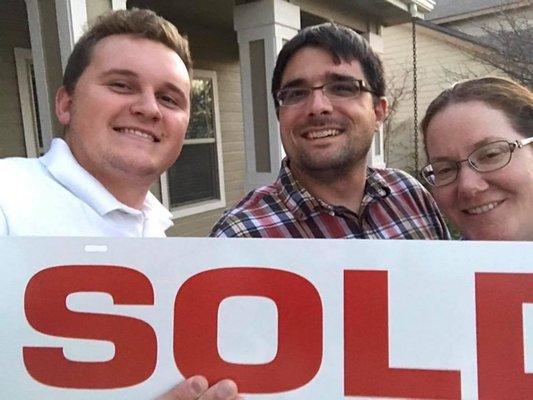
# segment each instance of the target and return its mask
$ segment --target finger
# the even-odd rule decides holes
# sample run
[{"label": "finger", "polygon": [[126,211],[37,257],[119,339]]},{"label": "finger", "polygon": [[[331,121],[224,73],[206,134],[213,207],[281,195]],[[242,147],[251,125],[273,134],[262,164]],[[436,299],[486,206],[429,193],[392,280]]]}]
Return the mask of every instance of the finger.
[{"label": "finger", "polygon": [[202,394],[208,389],[208,382],[204,377],[200,376],[194,376],[184,381],[177,385],[167,392],[155,400],[195,400],[199,399]]},{"label": "finger", "polygon": [[237,386],[232,380],[226,379],[217,383],[207,390],[198,400],[236,400],[239,398],[238,395]]}]

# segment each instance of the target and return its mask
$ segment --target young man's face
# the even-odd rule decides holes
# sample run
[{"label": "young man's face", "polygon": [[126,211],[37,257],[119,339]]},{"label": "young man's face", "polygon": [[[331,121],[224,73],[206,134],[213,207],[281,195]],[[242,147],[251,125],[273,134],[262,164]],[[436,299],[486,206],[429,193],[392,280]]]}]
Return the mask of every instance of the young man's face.
[{"label": "young man's face", "polygon": [[[281,106],[279,110],[279,117],[282,141],[290,162],[291,170],[318,177],[323,172],[347,171],[365,164],[366,156],[372,142],[373,134],[385,116],[387,105],[385,99],[379,99],[375,105],[372,94],[362,91],[357,98],[331,101],[321,90],[317,89],[306,99],[298,104]],[[282,75],[281,88],[289,86],[308,87],[320,86],[332,81],[356,78],[368,82],[358,61],[335,63],[330,53],[321,47],[304,47],[296,52],[287,64]]]},{"label": "young man's face", "polygon": [[80,77],[72,94],[68,94],[63,88],[59,90],[56,101],[56,113],[59,120],[66,128],[65,137],[76,159],[84,168],[108,188],[121,181],[136,184],[148,185],[174,162],[181,150],[189,119],[190,103],[190,80],[188,72],[181,58],[171,49],[160,43],[127,35],[113,35],[101,40],[93,49],[90,63]]}]

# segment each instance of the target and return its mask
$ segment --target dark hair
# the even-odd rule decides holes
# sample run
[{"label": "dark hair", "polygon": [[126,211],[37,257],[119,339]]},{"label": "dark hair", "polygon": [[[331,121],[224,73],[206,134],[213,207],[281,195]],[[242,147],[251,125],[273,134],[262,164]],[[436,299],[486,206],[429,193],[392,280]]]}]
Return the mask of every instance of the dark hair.
[{"label": "dark hair", "polygon": [[386,88],[383,65],[378,55],[371,47],[367,40],[353,30],[349,28],[333,23],[325,23],[323,24],[306,27],[284,45],[277,58],[276,65],[274,69],[272,81],[272,93],[277,110],[280,106],[275,95],[276,91],[280,89],[282,76],[287,64],[297,51],[304,47],[312,46],[316,47],[320,47],[330,52],[335,62],[340,63],[341,61],[348,62],[355,60],[359,61],[369,85],[376,95],[380,97],[385,95]]},{"label": "dark hair", "polygon": [[473,101],[480,101],[485,103],[494,108],[503,112],[509,120],[514,129],[525,137],[531,136],[533,131],[533,94],[527,87],[523,86],[518,83],[506,78],[492,77],[484,77],[463,81],[455,84],[441,93],[431,102],[421,123],[421,129],[425,138],[430,121],[441,111],[449,105],[463,103]]},{"label": "dark hair", "polygon": [[124,10],[112,11],[99,16],[91,27],[77,42],[68,60],[63,79],[63,84],[67,93],[72,94],[79,78],[90,63],[93,48],[99,41],[109,36],[123,34],[151,40],[161,43],[177,53],[184,63],[190,75],[191,74],[192,64],[187,38],[181,35],[173,24],[159,16],[151,10],[134,8],[130,10]]}]

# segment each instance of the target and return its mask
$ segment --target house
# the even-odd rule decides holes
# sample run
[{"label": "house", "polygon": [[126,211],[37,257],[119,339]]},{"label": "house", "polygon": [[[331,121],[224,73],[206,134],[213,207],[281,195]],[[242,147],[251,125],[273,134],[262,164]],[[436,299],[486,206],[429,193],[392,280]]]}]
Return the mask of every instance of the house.
[{"label": "house", "polygon": [[[487,40],[487,32],[491,30],[499,30],[506,27],[509,20],[522,22],[530,27],[533,19],[533,7],[530,0],[471,0],[467,1],[445,0],[437,0],[434,9],[425,16],[425,20],[418,20],[415,25],[416,36],[417,107],[419,124],[428,105],[442,90],[458,80],[491,74],[503,76],[503,72],[479,62],[479,56],[485,54],[493,43]],[[414,173],[415,148],[413,86],[413,38],[412,23],[407,23],[385,28],[383,32],[385,67],[388,75],[389,99],[396,99],[396,106],[385,129],[387,133],[384,149],[388,166],[405,169]],[[419,136],[419,167],[424,165],[425,159],[422,142]]]},{"label": "house", "polygon": [[[46,151],[52,139],[61,129],[53,116],[54,95],[61,82],[62,71],[75,41],[82,33],[86,23],[107,10],[136,7],[152,9],[175,24],[180,31],[188,35],[194,60],[193,104],[191,122],[183,150],[177,162],[152,189],[171,210],[176,218],[176,226],[168,233],[179,236],[204,236],[223,211],[241,198],[249,189],[275,181],[283,153],[279,137],[277,121],[269,87],[276,56],[282,45],[302,27],[331,20],[351,27],[364,35],[378,52],[383,52],[382,27],[405,23],[414,15],[420,17],[434,7],[433,0],[290,0],[178,0],[1,0],[0,5],[0,118],[2,129],[0,137],[0,157],[16,156],[35,157]],[[383,164],[382,140],[378,134],[369,160],[376,165]]]}]

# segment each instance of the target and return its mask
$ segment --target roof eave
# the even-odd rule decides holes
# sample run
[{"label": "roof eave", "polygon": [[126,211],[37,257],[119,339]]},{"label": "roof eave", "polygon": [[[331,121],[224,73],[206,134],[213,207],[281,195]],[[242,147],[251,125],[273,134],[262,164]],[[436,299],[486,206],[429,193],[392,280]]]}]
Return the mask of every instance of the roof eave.
[{"label": "roof eave", "polygon": [[436,4],[434,0],[382,0],[383,3],[388,4],[398,10],[404,11],[399,13],[394,13],[394,16],[390,15],[383,21],[385,26],[401,24],[408,22],[414,17],[420,19],[424,19],[425,14],[426,14],[433,10]]}]

